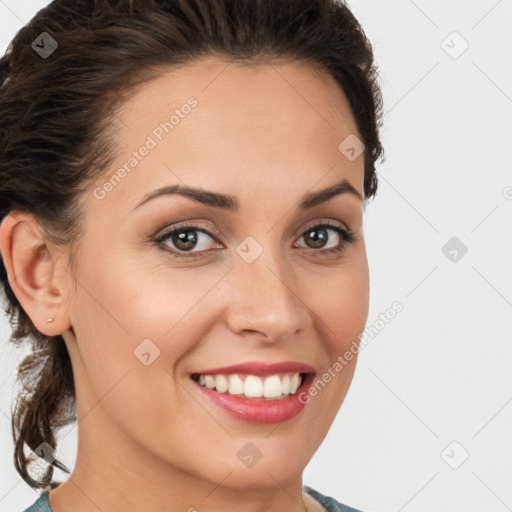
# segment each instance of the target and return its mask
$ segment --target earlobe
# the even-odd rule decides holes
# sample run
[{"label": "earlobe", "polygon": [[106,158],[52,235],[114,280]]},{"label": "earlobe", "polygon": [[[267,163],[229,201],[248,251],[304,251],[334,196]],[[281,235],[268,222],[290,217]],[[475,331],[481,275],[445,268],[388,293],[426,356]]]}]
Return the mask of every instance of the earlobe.
[{"label": "earlobe", "polygon": [[[24,310],[31,319],[36,328],[42,333],[50,336],[54,336],[69,328],[69,321],[60,287],[64,283],[58,283],[56,270],[57,260],[53,245],[47,240],[36,219],[32,214],[12,210],[3,220],[0,230],[0,248],[10,287]],[[54,318],[53,322],[48,322],[48,318]]]}]

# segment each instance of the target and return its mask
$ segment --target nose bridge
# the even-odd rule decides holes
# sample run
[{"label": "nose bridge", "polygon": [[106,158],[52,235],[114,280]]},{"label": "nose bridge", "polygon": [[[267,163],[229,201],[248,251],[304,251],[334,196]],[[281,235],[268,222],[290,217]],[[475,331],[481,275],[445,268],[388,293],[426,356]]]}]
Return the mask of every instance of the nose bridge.
[{"label": "nose bridge", "polygon": [[233,290],[231,295],[233,299],[229,316],[229,324],[233,331],[249,330],[258,331],[271,340],[277,340],[307,326],[309,315],[304,303],[300,298],[296,279],[280,251],[280,246],[273,247],[269,245],[264,248],[255,240],[249,237],[236,247],[235,271],[231,277]]}]

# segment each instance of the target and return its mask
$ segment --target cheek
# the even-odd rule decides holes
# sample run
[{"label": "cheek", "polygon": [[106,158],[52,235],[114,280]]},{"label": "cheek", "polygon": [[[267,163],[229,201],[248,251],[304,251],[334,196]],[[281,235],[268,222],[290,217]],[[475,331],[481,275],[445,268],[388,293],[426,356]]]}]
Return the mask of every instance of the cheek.
[{"label": "cheek", "polygon": [[[89,410],[101,398],[101,406],[119,428],[130,431],[133,437],[144,440],[148,432],[164,432],[171,425],[176,425],[176,432],[180,432],[185,421],[180,419],[181,411],[187,411],[187,404],[183,402],[184,393],[179,393],[180,387],[172,375],[174,365],[194,347],[204,326],[204,308],[196,307],[215,282],[214,278],[205,276],[207,282],[198,283],[200,278],[186,272],[170,273],[156,267],[146,270],[103,254],[100,265],[94,265],[94,258],[88,258],[80,273],[79,282],[86,285],[78,286],[72,321],[78,344],[77,377],[81,383],[76,390],[81,394],[85,410]],[[201,410],[196,412],[199,419],[205,412]],[[179,435],[187,436],[186,430]]]},{"label": "cheek", "polygon": [[351,344],[353,340],[359,341],[358,336],[364,329],[367,319],[369,308],[369,279],[367,266],[361,265],[360,267],[348,269],[341,268],[331,273],[322,290],[316,285],[308,294],[308,303],[319,318],[318,327],[332,360],[342,354]]},{"label": "cheek", "polygon": [[[305,296],[308,297],[307,303],[315,318],[315,325],[323,344],[322,352],[325,356],[310,389],[311,402],[313,406],[306,412],[311,416],[310,421],[315,422],[317,438],[325,437],[350,387],[357,363],[357,347],[359,343],[359,336],[366,324],[369,306],[369,279],[367,266],[363,264],[358,267],[341,267],[322,280],[314,280]],[[318,285],[325,281],[325,286]]]},{"label": "cheek", "polygon": [[[211,329],[211,321],[215,316],[208,295],[225,272],[225,268],[216,268],[170,270],[166,261],[149,258],[135,257],[128,252],[119,259],[113,250],[110,254],[88,254],[81,269],[78,281],[86,286],[78,286],[76,305],[72,321],[80,346],[80,357],[90,380],[99,393],[114,384],[129,369],[131,378],[146,380],[150,375],[152,379],[167,381],[174,376],[175,367]],[[134,393],[141,394],[142,387]]]}]

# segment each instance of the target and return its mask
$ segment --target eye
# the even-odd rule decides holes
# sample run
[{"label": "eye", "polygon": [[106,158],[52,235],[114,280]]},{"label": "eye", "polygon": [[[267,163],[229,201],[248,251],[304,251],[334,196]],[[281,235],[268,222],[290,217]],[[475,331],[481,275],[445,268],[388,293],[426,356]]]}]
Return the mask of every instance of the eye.
[{"label": "eye", "polygon": [[171,252],[178,257],[191,257],[182,252],[194,253],[194,257],[197,252],[209,252],[208,249],[212,244],[207,240],[213,238],[207,231],[197,226],[188,224],[180,224],[167,231],[154,240],[157,243],[166,245],[171,247]]},{"label": "eye", "polygon": [[[216,238],[204,229],[192,224],[183,223],[168,230],[159,236],[153,239],[154,242],[167,247],[167,252],[171,252],[174,257],[181,258],[197,258],[202,252],[207,254],[211,252],[212,240],[216,241]],[[298,240],[304,238],[309,246],[298,245],[294,242],[294,247],[305,247],[316,253],[336,253],[340,252],[346,248],[348,244],[352,243],[356,237],[350,229],[342,228],[339,224],[327,221],[308,228],[301,236]],[[332,238],[335,245],[326,248]],[[217,242],[217,248],[225,247]],[[212,226],[211,230],[216,232]],[[334,233],[334,235],[328,233]]]},{"label": "eye", "polygon": [[[334,253],[343,251],[349,243],[353,243],[355,236],[353,232],[349,229],[342,228],[338,224],[329,221],[316,225],[304,232],[300,239],[304,238],[309,246],[309,248],[320,249],[325,253]],[[327,243],[333,238],[334,246],[328,247],[326,248]],[[328,234],[330,232],[336,233],[334,237]],[[336,243],[336,238],[339,241]]]}]

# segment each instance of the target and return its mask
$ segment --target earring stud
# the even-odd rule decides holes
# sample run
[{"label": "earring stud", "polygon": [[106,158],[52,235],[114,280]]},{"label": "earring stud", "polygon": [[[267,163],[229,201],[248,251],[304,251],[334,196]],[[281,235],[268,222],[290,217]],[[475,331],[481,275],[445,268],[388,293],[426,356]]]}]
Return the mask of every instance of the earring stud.
[{"label": "earring stud", "polygon": [[48,323],[50,323],[54,321],[54,318],[53,317],[49,317],[47,320]]}]

